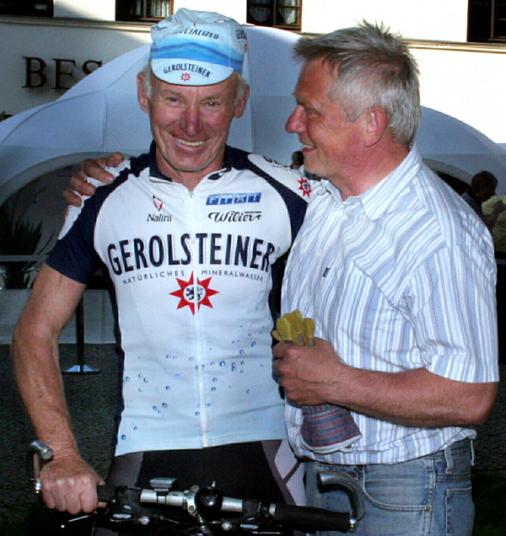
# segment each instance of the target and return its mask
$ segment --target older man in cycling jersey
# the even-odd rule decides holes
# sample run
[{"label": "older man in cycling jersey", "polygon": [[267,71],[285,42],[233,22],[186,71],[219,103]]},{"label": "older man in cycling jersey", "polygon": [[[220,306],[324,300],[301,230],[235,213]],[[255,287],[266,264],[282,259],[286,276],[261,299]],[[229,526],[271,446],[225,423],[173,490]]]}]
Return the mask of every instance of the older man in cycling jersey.
[{"label": "older man in cycling jersey", "polygon": [[38,437],[53,447],[54,459],[42,470],[43,495],[47,506],[68,512],[91,511],[97,507],[96,485],[102,479],[80,456],[66,406],[58,362],[57,337],[77,305],[93,272],[104,265],[113,282],[117,300],[123,353],[121,400],[115,455],[108,480],[114,484],[145,486],[151,476],[176,476],[181,486],[216,481],[227,495],[255,495],[270,500],[288,498],[282,476],[273,462],[285,434],[282,399],[271,372],[271,319],[269,300],[274,274],[302,222],[310,189],[298,175],[261,157],[225,146],[231,121],[243,113],[249,90],[241,75],[247,36],[234,20],[212,13],[181,10],[153,28],[150,63],[138,78],[139,105],[149,116],[154,140],[149,152],[124,164],[113,184],[102,187],[80,207],[70,211],[57,245],[40,272],[31,297],[15,329],[13,344],[14,367],[20,391]]}]

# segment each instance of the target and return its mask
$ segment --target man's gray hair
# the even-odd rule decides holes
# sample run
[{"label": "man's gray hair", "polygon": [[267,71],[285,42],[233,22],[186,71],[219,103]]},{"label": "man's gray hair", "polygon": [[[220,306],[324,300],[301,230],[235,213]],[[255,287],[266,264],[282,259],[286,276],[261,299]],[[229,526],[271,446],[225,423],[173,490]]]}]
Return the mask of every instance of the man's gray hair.
[{"label": "man's gray hair", "polygon": [[[152,71],[151,67],[148,62],[144,67],[139,73],[142,77],[143,81],[143,85],[144,91],[147,97],[151,97],[152,91],[152,78],[154,75]],[[244,95],[247,86],[247,82],[239,73],[235,72],[231,76],[237,78],[237,87],[236,91],[235,104],[238,105],[241,101]]]},{"label": "man's gray hair", "polygon": [[380,107],[386,112],[388,119],[388,126],[397,143],[408,144],[413,140],[420,118],[420,104],[418,70],[416,62],[400,37],[393,34],[382,25],[372,24],[364,21],[360,26],[340,30],[314,38],[302,38],[295,44],[295,56],[305,61],[322,60],[334,68],[336,78],[330,97],[339,100],[343,106],[349,120],[354,121],[364,112],[374,107]]}]

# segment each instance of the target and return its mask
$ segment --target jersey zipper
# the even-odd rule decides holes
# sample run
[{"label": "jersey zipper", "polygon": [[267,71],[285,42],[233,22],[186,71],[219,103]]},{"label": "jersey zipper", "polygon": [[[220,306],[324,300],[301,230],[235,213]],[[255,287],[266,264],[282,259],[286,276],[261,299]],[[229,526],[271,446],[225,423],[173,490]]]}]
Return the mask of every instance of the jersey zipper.
[{"label": "jersey zipper", "polygon": [[196,350],[195,361],[195,370],[197,374],[197,379],[199,403],[199,414],[200,422],[202,447],[209,447],[208,428],[208,419],[206,405],[206,398],[204,377],[206,364],[203,358],[203,347],[204,345],[202,327],[199,312],[199,306],[198,283],[199,271],[197,243],[196,238],[197,224],[201,219],[199,198],[193,191],[189,191],[190,205],[190,215],[192,243],[192,260],[194,313],[193,318],[195,337],[195,346]]}]

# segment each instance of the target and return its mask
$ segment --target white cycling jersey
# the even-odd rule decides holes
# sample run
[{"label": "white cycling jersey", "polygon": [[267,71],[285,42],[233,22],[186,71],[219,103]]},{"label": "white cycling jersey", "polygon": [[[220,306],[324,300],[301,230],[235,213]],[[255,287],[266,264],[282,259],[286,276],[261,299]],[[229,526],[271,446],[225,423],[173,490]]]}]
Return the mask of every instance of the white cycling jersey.
[{"label": "white cycling jersey", "polygon": [[114,285],[119,314],[118,319],[124,356],[121,415],[117,438],[116,455],[139,451],[198,448],[240,442],[285,438],[283,405],[278,386],[272,377],[270,293],[273,285],[272,275],[289,248],[302,222],[311,187],[307,179],[262,157],[227,147],[223,170],[207,176],[191,191],[161,175],[155,163],[153,144],[150,153],[131,160],[112,185],[102,187],[78,209],[70,213],[59,240],[47,262],[52,268],[77,281],[86,283],[99,266],[105,265]]}]

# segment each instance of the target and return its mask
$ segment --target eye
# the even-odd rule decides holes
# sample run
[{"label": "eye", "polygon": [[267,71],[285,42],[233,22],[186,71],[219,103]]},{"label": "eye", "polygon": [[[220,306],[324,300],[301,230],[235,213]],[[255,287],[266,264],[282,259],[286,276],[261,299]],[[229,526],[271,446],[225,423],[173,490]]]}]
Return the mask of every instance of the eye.
[{"label": "eye", "polygon": [[215,108],[219,106],[220,105],[220,101],[217,99],[208,99],[210,100],[206,100],[204,104],[206,108]]},{"label": "eye", "polygon": [[313,118],[318,116],[319,115],[318,111],[314,108],[310,107],[303,107],[304,113],[307,116],[305,117]]},{"label": "eye", "polygon": [[171,106],[175,106],[179,104],[180,103],[180,99],[178,96],[174,95],[165,95],[163,96],[163,100],[167,105]]}]

